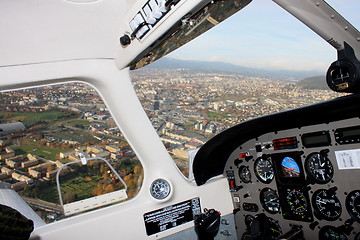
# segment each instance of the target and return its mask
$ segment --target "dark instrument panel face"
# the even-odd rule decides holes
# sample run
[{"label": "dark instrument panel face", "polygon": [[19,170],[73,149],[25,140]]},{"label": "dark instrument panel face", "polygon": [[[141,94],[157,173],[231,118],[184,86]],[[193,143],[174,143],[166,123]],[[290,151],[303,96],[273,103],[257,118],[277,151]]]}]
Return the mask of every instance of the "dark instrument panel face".
[{"label": "dark instrument panel face", "polygon": [[254,234],[254,226],[272,226],[271,231],[262,230],[266,237],[257,239],[276,239],[297,227],[303,231],[305,239],[358,239],[360,235],[360,118],[352,118],[339,121],[267,133],[245,142],[230,155],[226,164],[225,172],[231,182],[230,187],[234,205],[234,215],[237,228],[238,239],[245,239]]}]

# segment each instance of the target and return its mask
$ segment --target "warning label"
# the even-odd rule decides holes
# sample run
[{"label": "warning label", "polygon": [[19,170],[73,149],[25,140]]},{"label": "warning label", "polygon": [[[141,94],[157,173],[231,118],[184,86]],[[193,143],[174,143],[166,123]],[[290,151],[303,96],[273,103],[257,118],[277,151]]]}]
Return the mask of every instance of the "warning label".
[{"label": "warning label", "polygon": [[360,167],[360,149],[352,149],[354,150],[335,151],[335,154],[339,169],[359,169]]},{"label": "warning label", "polygon": [[194,220],[194,215],[201,214],[201,209],[200,202],[199,198],[195,198],[170,206],[150,212],[143,215],[147,233],[147,235],[152,235],[156,233],[161,232],[166,230]]}]

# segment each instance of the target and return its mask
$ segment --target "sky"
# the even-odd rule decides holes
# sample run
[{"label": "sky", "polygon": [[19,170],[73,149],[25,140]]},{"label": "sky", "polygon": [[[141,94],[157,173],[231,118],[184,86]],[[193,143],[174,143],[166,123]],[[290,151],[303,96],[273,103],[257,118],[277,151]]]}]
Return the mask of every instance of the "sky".
[{"label": "sky", "polygon": [[[249,5],[231,17],[186,45],[170,54],[169,57],[190,60],[221,61],[249,67],[271,69],[300,70],[305,70],[326,71],[332,62],[336,60],[337,53],[336,50],[315,33],[275,3],[270,0],[253,0]],[[354,26],[360,30],[360,0],[327,0],[327,2],[348,20]]]}]

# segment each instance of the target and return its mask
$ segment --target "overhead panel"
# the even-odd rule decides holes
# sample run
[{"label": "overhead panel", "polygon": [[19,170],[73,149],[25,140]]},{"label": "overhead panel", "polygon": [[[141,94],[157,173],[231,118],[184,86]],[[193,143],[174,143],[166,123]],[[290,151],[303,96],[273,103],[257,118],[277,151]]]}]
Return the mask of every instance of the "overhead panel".
[{"label": "overhead panel", "polygon": [[140,4],[137,4],[128,16],[128,21],[122,36],[120,36],[120,45],[117,61],[118,68],[130,67],[130,69],[138,69],[164,56],[199,36],[216,25],[243,8],[252,1],[250,0],[225,0],[221,1],[199,0],[147,0]]}]

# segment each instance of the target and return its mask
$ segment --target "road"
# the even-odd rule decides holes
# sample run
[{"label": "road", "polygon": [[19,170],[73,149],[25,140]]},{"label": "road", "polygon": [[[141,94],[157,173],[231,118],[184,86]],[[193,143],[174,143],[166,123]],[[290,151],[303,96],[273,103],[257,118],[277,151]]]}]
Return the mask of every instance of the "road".
[{"label": "road", "polygon": [[22,197],[27,204],[31,206],[33,206],[39,208],[43,210],[49,211],[61,214],[63,213],[63,209],[61,205],[48,202],[37,199],[30,198],[26,197]]}]

